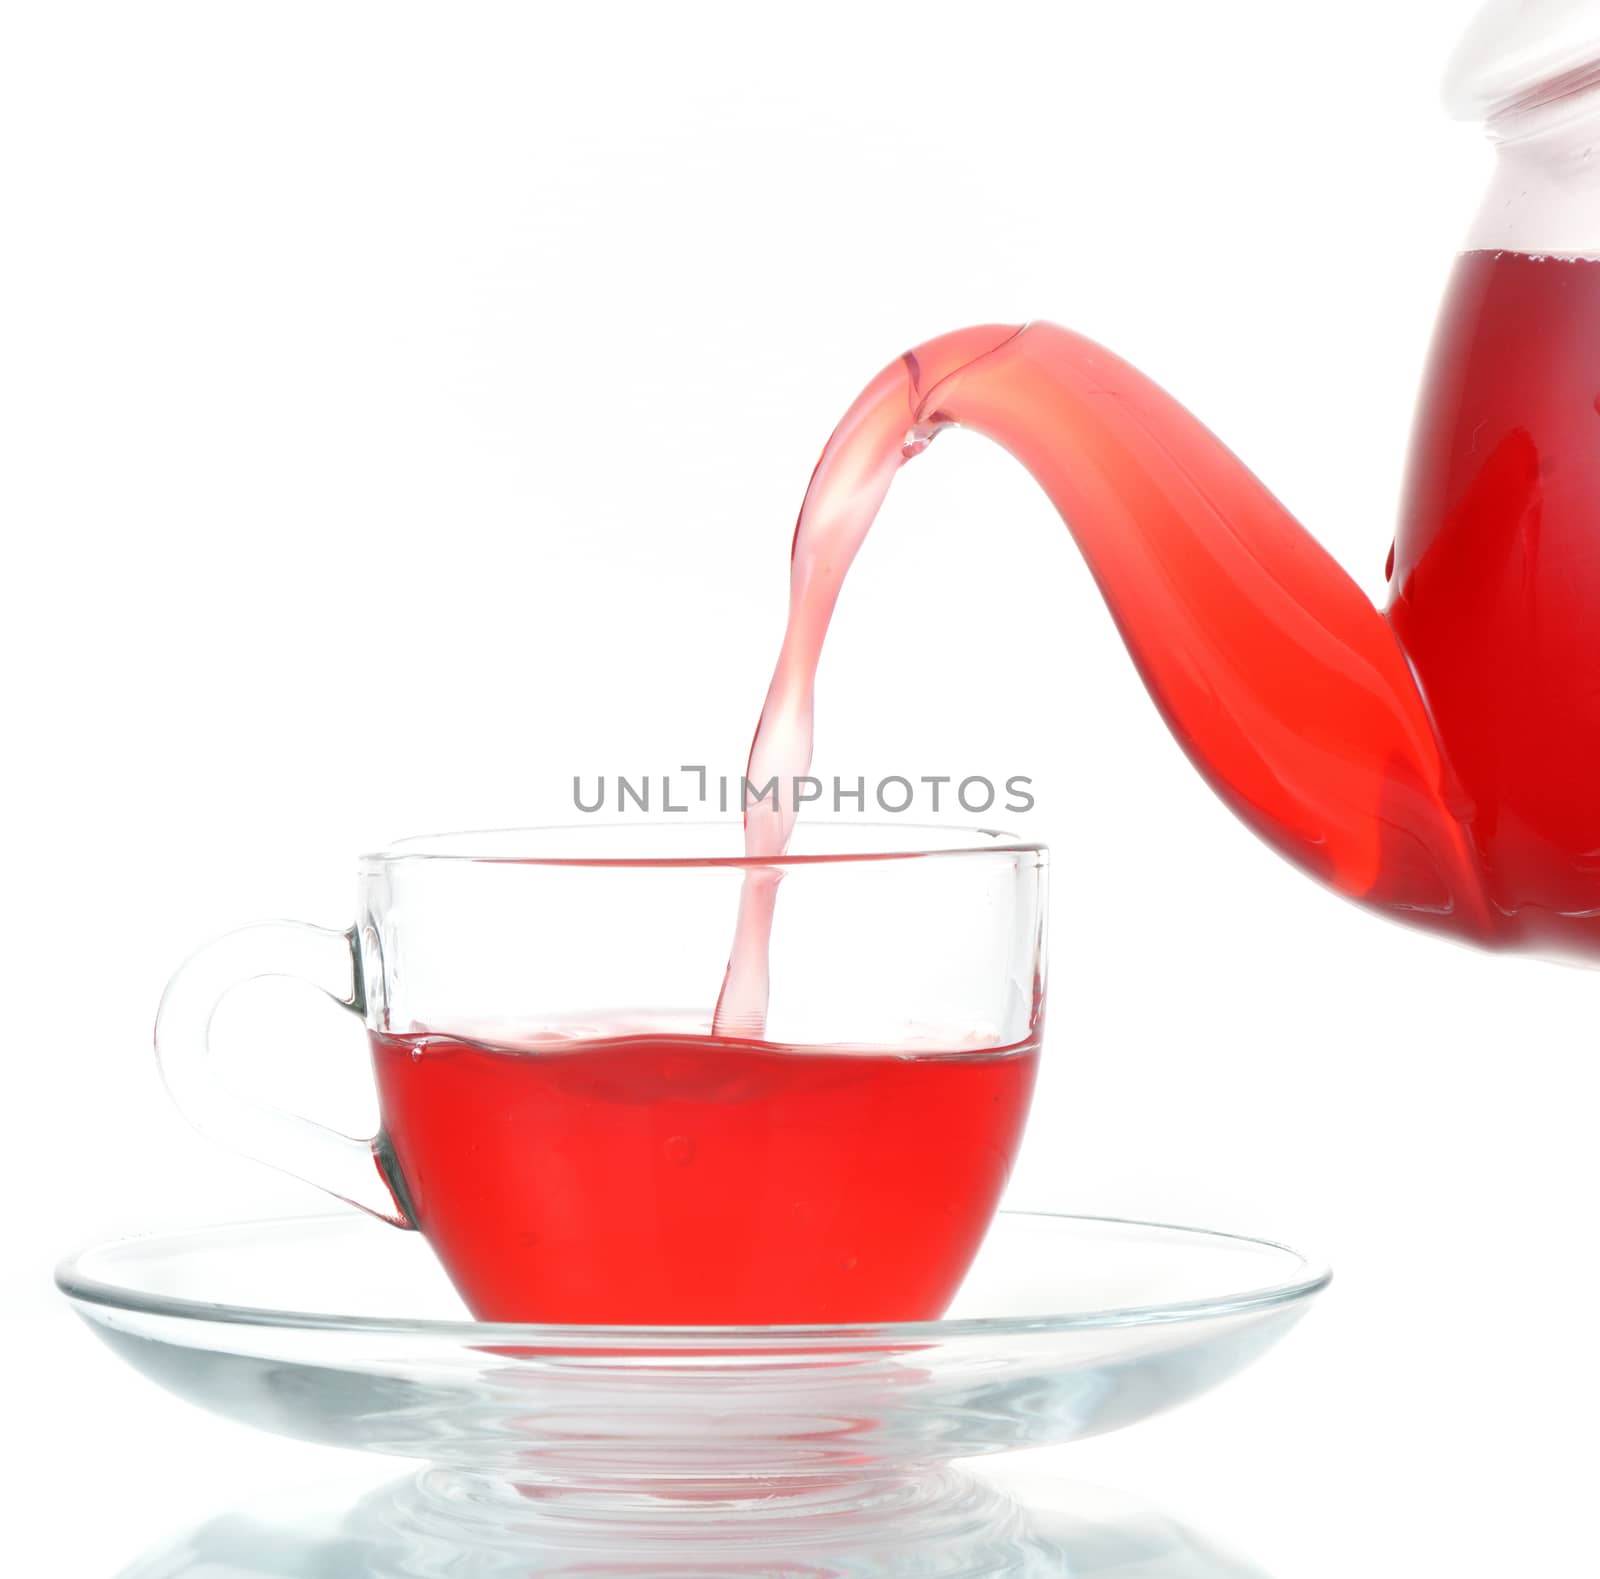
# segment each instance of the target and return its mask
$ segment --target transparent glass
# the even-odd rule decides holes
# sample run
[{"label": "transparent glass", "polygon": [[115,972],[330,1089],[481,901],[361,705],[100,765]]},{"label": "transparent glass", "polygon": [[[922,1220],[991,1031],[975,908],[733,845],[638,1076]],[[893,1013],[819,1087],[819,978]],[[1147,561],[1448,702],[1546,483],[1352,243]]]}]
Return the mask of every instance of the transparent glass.
[{"label": "transparent glass", "polygon": [[418,1027],[482,1033],[530,1022],[569,1025],[643,1009],[707,1028],[726,965],[745,872],[765,868],[783,875],[771,947],[767,1040],[776,1043],[902,1047],[907,1040],[952,1035],[1006,1046],[1035,1030],[1042,1012],[1045,848],[979,829],[803,821],[783,858],[755,861],[743,856],[740,825],[729,823],[648,823],[453,834],[404,840],[359,862],[359,962],[368,1026],[399,1033]]},{"label": "transparent glass", "polygon": [[657,1552],[691,1535],[706,1546],[799,1547],[803,1537],[862,1553],[915,1526],[921,1540],[1010,1537],[1005,1513],[949,1461],[1055,1444],[1123,1427],[1192,1398],[1233,1376],[1290,1329],[1329,1280],[1327,1269],[1280,1245],[1199,1230],[1101,1219],[1001,1212],[948,1317],[937,1321],[771,1329],[565,1327],[464,1321],[444,1275],[417,1240],[350,1213],[140,1237],[87,1251],[61,1267],[57,1282],[92,1329],[130,1364],[175,1394],[230,1419],[300,1439],[425,1460],[430,1466],[389,1513],[432,1550],[498,1549],[503,1540],[537,1556],[603,1539]]},{"label": "transparent glass", "polygon": [[[1025,1118],[1043,1021],[1046,858],[1042,847],[983,830],[805,822],[783,858],[749,861],[732,821],[499,831],[411,838],[359,861],[356,921],[345,931],[279,921],[242,929],[203,948],[171,980],[157,1017],[157,1052],[174,1099],[199,1129],[397,1225],[422,1228],[476,1315],[498,1319],[756,1322],[938,1315],[956,1288],[998,1200]],[[248,1101],[220,1078],[211,1047],[214,1008],[232,986],[267,973],[304,978],[363,1021],[372,1047],[382,1124],[378,1137],[354,1138]],[[752,875],[777,886],[765,1031],[755,1040],[709,1037],[743,892]]]}]

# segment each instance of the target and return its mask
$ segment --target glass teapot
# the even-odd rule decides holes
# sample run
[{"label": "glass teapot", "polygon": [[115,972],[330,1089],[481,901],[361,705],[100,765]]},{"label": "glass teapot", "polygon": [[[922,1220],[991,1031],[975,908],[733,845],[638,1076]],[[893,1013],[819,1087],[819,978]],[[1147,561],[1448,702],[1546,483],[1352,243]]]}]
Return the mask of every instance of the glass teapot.
[{"label": "glass teapot", "polygon": [[811,677],[840,582],[897,468],[947,425],[970,427],[1001,443],[1031,470],[1070,527],[1158,708],[1214,790],[1273,847],[1341,893],[1391,915],[1484,945],[1600,960],[1600,5],[1588,0],[1494,0],[1475,21],[1450,67],[1446,99],[1455,114],[1484,120],[1498,151],[1494,177],[1448,288],[1420,400],[1399,527],[1388,560],[1388,607],[1380,612],[1239,460],[1190,413],[1132,367],[1094,343],[1047,323],[967,329],[924,344],[882,370],[836,430],[815,472],[795,535],[789,632],[752,758],[752,781],[783,765],[810,733]]}]

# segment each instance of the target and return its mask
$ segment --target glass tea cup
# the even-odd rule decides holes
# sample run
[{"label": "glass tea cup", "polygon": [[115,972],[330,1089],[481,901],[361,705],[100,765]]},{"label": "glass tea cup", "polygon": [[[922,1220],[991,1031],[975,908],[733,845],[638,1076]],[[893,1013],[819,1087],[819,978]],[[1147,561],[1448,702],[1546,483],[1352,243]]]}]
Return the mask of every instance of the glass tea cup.
[{"label": "glass tea cup", "polygon": [[[357,920],[346,932],[283,920],[246,927],[201,948],[170,981],[157,1019],[157,1052],[173,1099],[198,1129],[404,1228],[419,1228],[478,1319],[567,1323],[729,1325],[931,1319],[944,1311],[977,1251],[1019,1147],[1037,1067],[1043,1018],[1046,855],[1043,847],[982,830],[803,822],[784,857],[746,860],[737,825],[683,822],[451,834],[405,840],[359,861]],[[232,986],[273,974],[307,980],[364,1022],[382,1117],[377,1137],[359,1140],[243,1098],[212,1068],[212,1012]],[[711,1032],[742,893],[754,882],[774,889],[764,1028]]]}]

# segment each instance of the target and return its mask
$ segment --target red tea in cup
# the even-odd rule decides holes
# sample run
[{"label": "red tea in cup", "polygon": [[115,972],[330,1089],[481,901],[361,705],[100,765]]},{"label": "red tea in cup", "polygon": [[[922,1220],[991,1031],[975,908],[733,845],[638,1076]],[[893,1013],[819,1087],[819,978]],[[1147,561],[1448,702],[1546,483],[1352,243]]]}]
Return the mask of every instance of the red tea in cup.
[{"label": "red tea in cup", "polygon": [[784,1324],[931,1319],[943,1313],[977,1251],[1017,1154],[1036,1074],[1038,1038],[1005,1048],[879,1049],[789,1046],[713,1036],[637,1032],[577,1040],[549,1036],[499,1044],[431,1034],[370,1036],[383,1120],[379,1147],[399,1198],[479,1319],[612,1324]]}]

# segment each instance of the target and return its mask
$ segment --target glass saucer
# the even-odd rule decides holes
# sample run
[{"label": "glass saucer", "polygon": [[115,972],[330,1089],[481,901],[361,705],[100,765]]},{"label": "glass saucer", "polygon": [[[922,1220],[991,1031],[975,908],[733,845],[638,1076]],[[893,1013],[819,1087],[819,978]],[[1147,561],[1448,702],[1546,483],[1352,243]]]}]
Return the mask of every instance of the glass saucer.
[{"label": "glass saucer", "polygon": [[605,1328],[470,1322],[422,1239],[344,1212],[146,1236],[90,1249],[61,1266],[56,1280],[81,1316],[129,1363],[182,1398],[233,1420],[304,1440],[426,1460],[410,1516],[448,1526],[598,1528],[627,1527],[642,1540],[691,1524],[702,1539],[723,1527],[742,1544],[812,1519],[916,1517],[921,1526],[959,1528],[972,1517],[970,1479],[944,1470],[951,1460],[1056,1444],[1118,1428],[1190,1399],[1236,1373],[1285,1333],[1329,1280],[1328,1270],[1277,1244],[1200,1230],[1087,1217],[1001,1212],[950,1315],[937,1321],[847,1327]]}]

